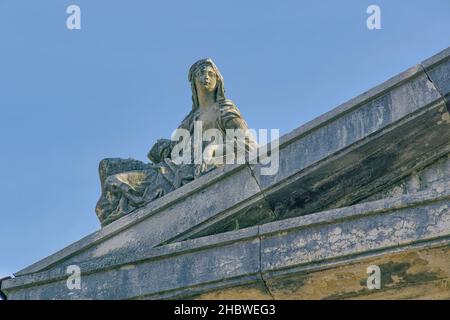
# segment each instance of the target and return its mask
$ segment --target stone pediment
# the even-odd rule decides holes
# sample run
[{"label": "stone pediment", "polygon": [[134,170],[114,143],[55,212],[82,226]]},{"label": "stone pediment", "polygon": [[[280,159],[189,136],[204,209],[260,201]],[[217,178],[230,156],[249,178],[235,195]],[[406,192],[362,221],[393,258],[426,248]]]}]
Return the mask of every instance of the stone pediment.
[{"label": "stone pediment", "polygon": [[[261,175],[262,165],[233,165],[217,169],[152,202],[54,254],[16,273],[14,279],[3,281],[1,288],[11,298],[59,298],[142,298],[189,297],[243,286],[261,295],[283,297],[282,281],[299,281],[310,270],[317,272],[325,268],[353,263],[365,256],[377,260],[375,252],[385,251],[387,255],[394,256],[403,250],[427,250],[426,241],[434,251],[445,251],[450,232],[448,155],[450,151],[450,48],[290,132],[280,139],[279,170],[274,176]],[[82,290],[69,293],[65,285],[66,269],[70,265],[79,265],[86,278]],[[450,277],[446,270],[436,278]],[[237,291],[231,291],[231,297],[238,297]],[[337,294],[330,291],[321,298]]]}]

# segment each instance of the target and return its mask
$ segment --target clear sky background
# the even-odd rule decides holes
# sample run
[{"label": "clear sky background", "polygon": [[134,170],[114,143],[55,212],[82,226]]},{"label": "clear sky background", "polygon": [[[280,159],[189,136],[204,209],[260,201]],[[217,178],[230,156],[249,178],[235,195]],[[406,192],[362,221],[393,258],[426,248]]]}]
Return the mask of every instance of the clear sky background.
[{"label": "clear sky background", "polygon": [[[0,276],[10,275],[100,228],[94,209],[100,194],[97,164],[105,156],[146,160],[146,154],[157,138],[168,138],[191,108],[190,89],[187,78],[189,66],[199,58],[212,57],[223,74],[228,97],[236,103],[251,128],[278,128],[284,134],[436,53],[450,45],[450,0],[404,1],[355,0],[351,1],[257,1],[229,0],[225,1],[73,0],[0,0]],[[82,30],[67,30],[66,25],[66,9],[71,3],[81,6]],[[370,4],[380,5],[382,29],[370,31],[366,28],[367,8]]]}]

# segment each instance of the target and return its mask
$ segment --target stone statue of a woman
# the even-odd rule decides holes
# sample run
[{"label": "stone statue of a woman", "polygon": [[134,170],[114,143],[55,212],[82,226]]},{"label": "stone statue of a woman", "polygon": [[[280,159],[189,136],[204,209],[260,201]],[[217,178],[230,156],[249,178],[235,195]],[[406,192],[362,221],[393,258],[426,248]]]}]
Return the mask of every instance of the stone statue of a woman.
[{"label": "stone statue of a woman", "polygon": [[[177,163],[171,156],[172,150],[177,142],[166,139],[159,139],[147,155],[151,163],[147,164],[137,160],[112,158],[105,159],[100,162],[99,171],[102,189],[102,193],[96,207],[96,213],[103,227],[113,221],[193,180],[218,166],[214,163]],[[193,136],[196,123],[201,123],[203,131],[210,129],[216,129],[220,131],[225,139],[227,129],[239,129],[248,130],[247,125],[237,108],[231,100],[226,99],[223,79],[218,69],[211,59],[202,59],[193,64],[189,71],[189,77],[192,93],[192,109],[179,126],[179,129],[185,129]],[[245,140],[245,147],[247,151],[257,147],[253,139]]]}]

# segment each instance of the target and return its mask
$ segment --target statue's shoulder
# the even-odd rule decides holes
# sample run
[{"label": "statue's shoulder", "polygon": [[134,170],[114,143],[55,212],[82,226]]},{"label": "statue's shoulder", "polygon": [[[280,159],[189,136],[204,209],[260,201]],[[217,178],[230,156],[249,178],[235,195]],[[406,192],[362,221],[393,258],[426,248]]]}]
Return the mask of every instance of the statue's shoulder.
[{"label": "statue's shoulder", "polygon": [[241,115],[240,111],[236,105],[232,100],[228,99],[223,99],[218,101],[219,110],[221,111],[221,115],[224,116],[228,116],[241,117]]}]

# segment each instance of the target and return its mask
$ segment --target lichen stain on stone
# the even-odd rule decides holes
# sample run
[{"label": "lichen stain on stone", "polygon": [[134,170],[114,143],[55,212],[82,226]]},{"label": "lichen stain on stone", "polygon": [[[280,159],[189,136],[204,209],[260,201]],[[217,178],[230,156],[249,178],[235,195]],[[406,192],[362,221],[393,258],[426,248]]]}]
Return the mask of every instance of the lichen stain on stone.
[{"label": "lichen stain on stone", "polygon": [[[270,279],[266,281],[275,299],[351,299],[359,297],[373,299],[394,298],[398,296],[405,299],[411,299],[425,297],[449,297],[450,293],[442,283],[442,279],[450,279],[450,247],[445,247],[422,250],[417,250],[387,255],[380,258],[374,258],[355,263],[318,271]],[[367,275],[366,270],[369,265],[377,265],[381,268],[382,284],[381,290],[368,290],[367,285]],[[421,287],[431,288],[425,290]]]},{"label": "lichen stain on stone", "polygon": [[436,272],[430,271],[428,266],[429,262],[421,258],[417,254],[411,253],[406,256],[407,262],[396,262],[392,261],[379,265],[381,272],[381,283],[382,287],[401,284],[402,283],[406,283],[410,284],[413,283],[426,282],[439,279],[439,274]]},{"label": "lichen stain on stone", "polygon": [[272,298],[268,292],[264,289],[263,285],[248,285],[250,286],[245,286],[223,289],[202,294],[193,298],[197,300],[259,300],[268,300]]},{"label": "lichen stain on stone", "polygon": [[277,277],[276,281],[268,280],[267,282],[271,290],[275,290],[279,293],[288,295],[294,292],[302,291],[303,287],[310,282],[309,280],[310,276],[307,274],[301,274],[294,277],[293,276],[282,278],[284,277],[278,278]]},{"label": "lichen stain on stone", "polygon": [[322,271],[288,279],[284,279],[281,283],[269,282],[269,286],[273,295],[277,299],[324,299],[329,298],[330,293],[338,293],[338,296],[344,290],[347,292],[357,292],[364,288],[358,283],[358,273],[351,270],[338,268],[327,271]]}]

